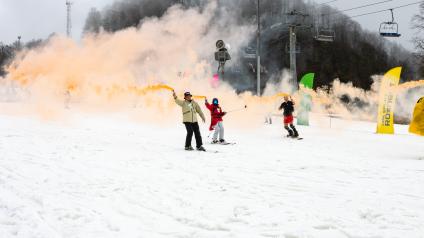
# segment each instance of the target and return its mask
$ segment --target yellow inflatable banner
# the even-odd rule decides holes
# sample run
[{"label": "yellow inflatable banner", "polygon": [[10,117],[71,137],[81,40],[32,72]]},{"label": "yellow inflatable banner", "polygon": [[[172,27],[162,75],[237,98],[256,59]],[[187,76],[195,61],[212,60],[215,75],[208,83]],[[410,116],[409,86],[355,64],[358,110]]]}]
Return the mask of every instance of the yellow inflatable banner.
[{"label": "yellow inflatable banner", "polygon": [[379,102],[377,128],[377,134],[394,134],[394,111],[396,99],[396,91],[395,89],[399,84],[402,67],[396,67],[387,72],[384,76],[381,82],[379,98]]},{"label": "yellow inflatable banner", "polygon": [[409,132],[415,134],[422,136],[424,136],[424,97],[422,97],[417,103],[413,113],[413,117],[409,128]]}]

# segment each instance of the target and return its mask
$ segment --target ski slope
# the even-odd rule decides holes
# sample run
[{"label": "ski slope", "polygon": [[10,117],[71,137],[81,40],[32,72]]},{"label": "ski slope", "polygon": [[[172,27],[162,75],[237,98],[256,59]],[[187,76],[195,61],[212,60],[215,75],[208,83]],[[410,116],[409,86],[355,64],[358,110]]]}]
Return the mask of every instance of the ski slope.
[{"label": "ski slope", "polygon": [[[298,127],[305,140],[299,141],[283,138],[282,126],[278,123],[249,130],[226,128],[227,140],[237,142],[234,146],[206,145],[208,150],[218,150],[220,153],[187,152],[182,149],[186,129],[177,121],[174,125],[162,126],[136,123],[121,116],[81,115],[68,122],[47,122],[27,117],[0,115],[0,237],[44,238],[65,237],[139,237],[148,238],[163,237],[224,238],[228,237],[299,238],[369,238],[385,237],[424,238],[424,138],[408,135],[406,126],[398,126],[395,136],[374,134],[375,125],[370,123],[333,120],[330,128],[326,118],[317,119],[312,127]],[[207,125],[202,125],[203,138],[207,139]]]}]

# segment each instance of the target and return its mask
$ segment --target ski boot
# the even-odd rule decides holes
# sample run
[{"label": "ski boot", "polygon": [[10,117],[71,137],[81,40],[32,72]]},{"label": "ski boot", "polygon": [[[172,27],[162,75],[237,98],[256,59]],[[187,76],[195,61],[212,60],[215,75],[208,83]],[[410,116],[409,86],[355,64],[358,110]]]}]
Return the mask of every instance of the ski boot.
[{"label": "ski boot", "polygon": [[287,126],[285,126],[285,128],[289,134],[285,137],[289,138],[292,138],[294,136],[294,132]]},{"label": "ski boot", "polygon": [[293,133],[292,137],[294,138],[298,138],[299,136],[298,132],[295,127],[296,126],[292,125],[290,126],[293,131]]},{"label": "ski boot", "polygon": [[201,151],[206,151],[206,149],[202,146],[196,148],[198,149],[196,150]]},{"label": "ski boot", "polygon": [[189,151],[193,151],[194,150],[192,146],[189,146],[184,148],[186,149],[184,150]]},{"label": "ski boot", "polygon": [[220,142],[218,140],[214,140],[213,139],[212,144],[218,144]]},{"label": "ski boot", "polygon": [[223,139],[220,139],[219,142],[221,144],[225,144],[227,142]]},{"label": "ski boot", "polygon": [[289,130],[291,131],[287,131],[290,133],[285,136],[288,138],[293,138],[294,134],[293,131]]}]

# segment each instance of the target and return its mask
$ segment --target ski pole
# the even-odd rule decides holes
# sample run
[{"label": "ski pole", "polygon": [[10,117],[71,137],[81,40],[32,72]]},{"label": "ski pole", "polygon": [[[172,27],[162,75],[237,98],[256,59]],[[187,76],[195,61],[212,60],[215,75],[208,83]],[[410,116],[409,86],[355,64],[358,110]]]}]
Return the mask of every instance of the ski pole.
[{"label": "ski pole", "polygon": [[207,138],[210,138],[211,134],[215,131],[213,129],[209,134]]},{"label": "ski pole", "polygon": [[242,108],[231,110],[225,113],[228,113],[226,114],[239,111],[246,109],[247,109],[247,105],[246,105]]}]

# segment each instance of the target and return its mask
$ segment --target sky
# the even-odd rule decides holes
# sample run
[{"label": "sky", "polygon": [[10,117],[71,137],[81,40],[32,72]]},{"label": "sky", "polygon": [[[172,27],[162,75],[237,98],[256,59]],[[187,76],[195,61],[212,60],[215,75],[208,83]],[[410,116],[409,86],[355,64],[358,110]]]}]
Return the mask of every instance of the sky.
[{"label": "sky", "polygon": [[[6,43],[14,42],[18,36],[22,36],[22,41],[28,41],[32,39],[45,38],[54,33],[66,34],[66,11],[65,0],[0,0],[0,41]],[[73,10],[72,14],[73,24],[73,32],[72,36],[77,40],[80,38],[87,14],[92,6],[101,9],[115,0],[73,0]],[[413,44],[411,41],[414,35],[414,30],[411,29],[411,17],[418,12],[418,4],[404,8],[395,10],[395,21],[399,22],[400,32],[403,36],[392,41],[397,42],[409,50],[413,50]],[[391,19],[390,12],[386,12],[355,18],[353,19],[360,23],[363,28],[373,31],[378,31],[380,23]],[[417,0],[393,0],[386,3],[352,11],[344,12],[351,16],[390,8],[419,1]],[[343,10],[372,3],[381,2],[385,0],[338,0],[328,4],[334,7]],[[315,0],[318,3],[330,2],[330,0]]]},{"label": "sky", "polygon": [[[6,43],[10,43],[15,41],[19,35],[22,36],[22,41],[28,41],[32,39],[46,38],[52,33],[66,34],[66,9],[65,0],[0,0],[0,41]],[[91,8],[94,7],[101,9],[115,0],[70,0],[73,2],[72,11],[72,35],[77,41],[80,37],[85,23],[85,20]]]},{"label": "sky", "polygon": [[[395,23],[396,21],[399,25],[399,33],[402,34],[402,37],[390,40],[398,43],[409,50],[414,50],[414,46],[411,41],[414,36],[415,30],[411,29],[411,19],[415,14],[419,14],[419,10],[418,5],[414,5],[403,8],[397,9],[394,10]],[[378,32],[381,22],[387,21],[391,20],[391,16],[390,11],[385,11],[385,12],[359,17],[352,18],[359,23],[363,28],[371,31]],[[352,16],[393,8],[411,3],[417,2],[420,0],[393,0],[388,2],[364,8],[345,12],[346,15]],[[331,3],[327,4],[340,10],[344,10],[357,7],[380,2],[384,2],[386,0],[339,0],[332,2],[330,0],[318,0],[315,2],[320,3],[331,2]]]}]

